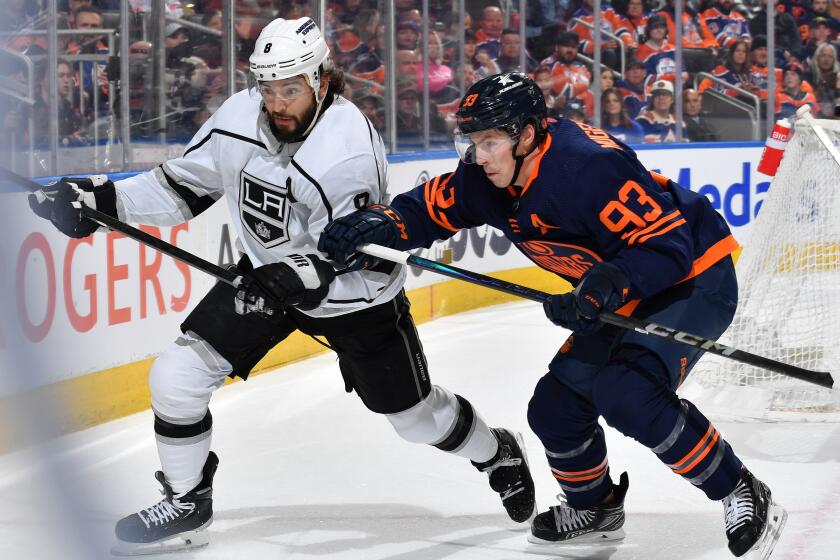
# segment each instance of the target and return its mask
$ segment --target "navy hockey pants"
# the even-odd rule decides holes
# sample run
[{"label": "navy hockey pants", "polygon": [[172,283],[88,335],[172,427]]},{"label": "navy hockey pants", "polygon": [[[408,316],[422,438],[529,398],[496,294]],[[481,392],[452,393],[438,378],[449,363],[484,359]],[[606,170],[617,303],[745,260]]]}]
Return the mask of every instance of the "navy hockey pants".
[{"label": "navy hockey pants", "polygon": [[[668,466],[715,500],[722,499],[733,490],[740,475],[741,463],[714,427],[693,404],[678,397],[675,392],[703,352],[657,337],[606,326],[592,336],[570,336],[551,362],[548,373],[538,382],[528,408],[529,424],[544,445],[550,467],[572,508],[588,508],[598,503],[610,492],[611,484],[604,432],[597,422],[600,415],[612,427],[649,448]],[[737,283],[731,258],[726,257],[700,275],[641,302],[631,315],[714,339],[718,338],[732,321],[737,301]]]}]

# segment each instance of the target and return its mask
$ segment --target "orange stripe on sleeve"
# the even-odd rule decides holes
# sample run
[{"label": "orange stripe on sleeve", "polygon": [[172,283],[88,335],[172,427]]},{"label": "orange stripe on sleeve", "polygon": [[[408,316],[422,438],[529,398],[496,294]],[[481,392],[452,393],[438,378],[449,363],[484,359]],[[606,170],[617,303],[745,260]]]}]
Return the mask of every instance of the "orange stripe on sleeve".
[{"label": "orange stripe on sleeve", "polygon": [[634,244],[639,237],[655,230],[667,222],[681,215],[679,210],[674,210],[673,212],[661,218],[655,222],[643,228],[637,229],[622,235],[622,238],[629,236],[628,246]]},{"label": "orange stripe on sleeve", "polygon": [[639,243],[640,245],[644,243],[651,238],[663,235],[681,225],[686,224],[686,220],[682,217],[680,220],[673,222],[660,230],[649,234],[644,236],[639,239]]}]

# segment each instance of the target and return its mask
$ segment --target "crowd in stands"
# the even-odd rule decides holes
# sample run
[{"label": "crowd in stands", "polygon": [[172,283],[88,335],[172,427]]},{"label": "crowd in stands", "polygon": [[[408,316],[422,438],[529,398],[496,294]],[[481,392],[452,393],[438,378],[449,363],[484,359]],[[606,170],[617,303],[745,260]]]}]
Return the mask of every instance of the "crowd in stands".
[{"label": "crowd in stands", "polygon": [[[676,141],[675,80],[679,72],[684,87],[682,137],[694,141],[717,140],[715,129],[707,123],[704,98],[723,95],[747,103],[768,98],[768,58],[775,60],[775,104],[770,116],[784,117],[807,103],[818,117],[832,118],[840,96],[837,34],[840,30],[840,0],[781,0],[776,3],[774,52],[768,52],[766,0],[687,0],[682,15],[682,68],[676,66],[675,0],[618,0],[601,2],[601,71],[594,72],[593,0],[529,0],[526,4],[524,38],[520,34],[519,2],[466,0],[467,13],[459,14],[455,1],[429,0],[425,26],[421,0],[395,0],[395,67],[397,131],[401,140],[422,136],[427,114],[430,134],[439,141],[448,141],[461,94],[475,79],[501,72],[524,71],[533,77],[543,91],[551,116],[592,122],[598,110],[603,128],[629,144]],[[108,67],[109,41],[115,37],[95,30],[118,28],[119,0],[60,0],[62,28],[81,30],[77,35],[62,35],[62,56],[58,65],[60,108],[59,131],[64,143],[88,139],[94,118],[118,110]],[[325,33],[335,61],[348,78],[345,96],[354,101],[381,132],[385,129],[386,45],[384,0],[336,0],[328,3]],[[165,131],[172,137],[189,137],[224,99],[221,37],[170,21],[165,30],[167,115]],[[155,134],[162,131],[153,100],[153,46],[141,24],[152,0],[129,0],[133,11],[130,39],[131,80],[129,88],[132,134]],[[247,60],[260,29],[274,17],[294,18],[313,14],[311,2],[296,0],[236,0],[237,68],[246,76]],[[43,2],[5,0],[0,18],[4,47],[37,56],[45,53],[44,35],[27,34],[27,30],[46,28]],[[167,15],[187,19],[211,30],[221,30],[221,0],[198,0],[191,2],[166,1]],[[45,70],[41,62],[36,117],[46,99]],[[22,127],[21,114],[10,111],[2,117],[3,128]],[[21,76],[21,65],[4,61],[3,76]],[[597,72],[602,97],[595,100],[590,87]]]}]

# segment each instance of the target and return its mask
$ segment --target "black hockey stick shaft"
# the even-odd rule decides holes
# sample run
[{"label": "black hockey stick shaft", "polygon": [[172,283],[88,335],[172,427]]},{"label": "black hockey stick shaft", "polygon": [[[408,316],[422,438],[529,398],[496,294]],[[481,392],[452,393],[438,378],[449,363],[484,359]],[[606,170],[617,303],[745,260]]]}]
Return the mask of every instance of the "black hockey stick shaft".
[{"label": "black hockey stick shaft", "polygon": [[[833,388],[834,380],[830,373],[809,370],[737,349],[706,338],[652,322],[619,315],[614,313],[604,312],[599,315],[599,321],[643,334],[662,337],[677,343],[696,348],[736,361],[765,369],[827,388]],[[551,294],[464,269],[441,263],[403,252],[375,245],[369,244],[358,247],[361,252],[387,260],[408,265],[541,303],[547,302],[550,298]]]},{"label": "black hockey stick shaft", "polygon": [[[219,266],[141,230],[127,224],[109,215],[80,203],[82,214],[87,218],[101,225],[124,235],[156,250],[170,257],[208,274],[219,280],[235,287],[239,285],[242,277],[234,271]],[[0,175],[9,180],[31,191],[41,190],[44,186],[4,168],[0,168]]]}]

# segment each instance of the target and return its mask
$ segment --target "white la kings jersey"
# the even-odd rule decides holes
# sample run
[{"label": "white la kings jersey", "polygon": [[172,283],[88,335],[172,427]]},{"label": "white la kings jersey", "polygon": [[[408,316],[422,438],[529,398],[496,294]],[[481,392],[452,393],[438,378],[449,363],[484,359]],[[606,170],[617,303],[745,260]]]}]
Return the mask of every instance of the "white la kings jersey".
[{"label": "white la kings jersey", "polygon": [[[187,147],[182,157],[171,160],[148,172],[117,182],[119,219],[128,222],[155,225],[175,225],[196,216],[225,194],[237,236],[255,267],[274,262],[280,257],[295,253],[318,253],[316,247],[321,232],[330,221],[371,203],[386,203],[387,165],[381,138],[361,112],[349,101],[337,95],[303,143],[281,144],[271,132],[259,95],[245,89],[229,98],[201,128]],[[312,316],[334,316],[390,301],[401,289],[405,279],[405,267],[398,266],[389,274],[373,271],[359,271],[337,275],[323,306],[306,313]]]}]

